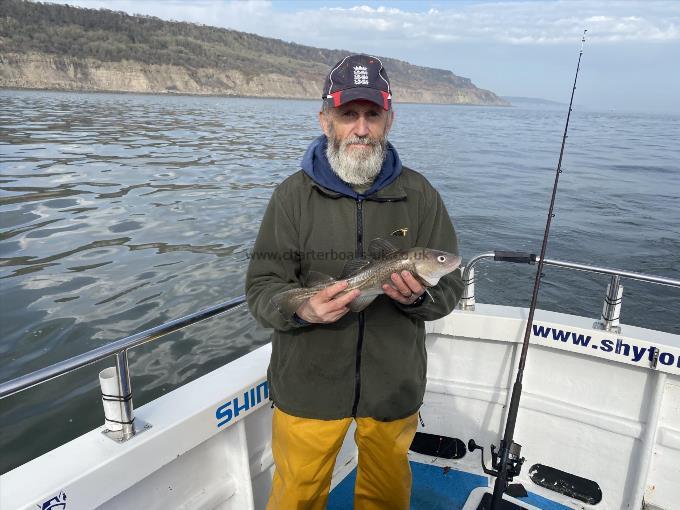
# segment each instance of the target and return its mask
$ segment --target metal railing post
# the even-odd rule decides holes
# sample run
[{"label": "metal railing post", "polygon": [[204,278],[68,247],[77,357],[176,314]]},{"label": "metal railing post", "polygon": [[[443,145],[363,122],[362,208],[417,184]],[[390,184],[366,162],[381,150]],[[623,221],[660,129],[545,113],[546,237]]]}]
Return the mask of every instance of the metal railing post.
[{"label": "metal railing post", "polygon": [[121,398],[120,404],[120,413],[122,425],[122,432],[123,440],[126,440],[135,435],[133,405],[131,384],[130,379],[127,349],[124,349],[116,353],[116,368],[119,390]]},{"label": "metal railing post", "polygon": [[100,372],[100,383],[102,387],[102,400],[104,407],[105,427],[102,433],[108,438],[117,442],[124,442],[152,427],[151,425],[135,419],[134,414],[127,349],[123,349],[115,353],[116,363],[114,367],[110,367]]},{"label": "metal railing post", "polygon": [[623,286],[620,282],[620,275],[614,274],[611,279],[611,281],[608,285],[607,290],[602,309],[601,319],[595,322],[593,328],[617,333],[621,333],[620,320],[620,314],[622,303]]},{"label": "metal railing post", "polygon": [[470,311],[475,311],[475,277],[474,268],[478,262],[484,259],[493,257],[495,253],[483,253],[471,258],[465,266],[464,268],[462,277],[464,284],[463,294],[459,302],[460,309]]},{"label": "metal railing post", "polygon": [[463,275],[464,288],[462,296],[460,300],[460,308],[463,310],[474,311],[475,307],[475,287],[474,282],[475,278],[474,273],[474,267],[469,264],[465,268]]}]

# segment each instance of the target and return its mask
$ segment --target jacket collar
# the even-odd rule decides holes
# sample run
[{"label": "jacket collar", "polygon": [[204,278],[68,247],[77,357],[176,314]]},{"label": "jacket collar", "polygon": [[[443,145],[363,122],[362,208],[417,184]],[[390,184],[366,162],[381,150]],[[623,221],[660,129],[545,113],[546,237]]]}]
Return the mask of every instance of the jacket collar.
[{"label": "jacket collar", "polygon": [[[407,198],[407,195],[401,183],[399,178],[398,178],[387,186],[370,195],[355,194],[355,199],[359,201],[366,200],[370,201],[387,202],[403,200]],[[332,190],[324,187],[318,183],[312,180],[312,186],[321,193],[331,198],[337,198],[346,197],[347,195]]]},{"label": "jacket collar", "polygon": [[364,193],[356,193],[351,186],[340,179],[331,168],[326,156],[327,140],[326,136],[322,135],[313,141],[308,148],[302,160],[302,170],[313,180],[313,186],[326,195],[333,198],[338,198],[344,196],[360,201],[364,200],[387,201],[406,199],[406,194],[398,179],[402,170],[402,165],[396,150],[388,141],[386,157],[380,172],[369,189]]}]

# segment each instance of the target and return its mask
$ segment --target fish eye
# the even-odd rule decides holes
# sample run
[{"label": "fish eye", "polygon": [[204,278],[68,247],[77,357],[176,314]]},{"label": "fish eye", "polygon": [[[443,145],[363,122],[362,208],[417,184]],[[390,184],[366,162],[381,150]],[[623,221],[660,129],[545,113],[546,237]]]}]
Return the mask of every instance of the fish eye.
[{"label": "fish eye", "polygon": [[437,261],[441,263],[444,263],[446,261],[446,257],[444,255],[440,255],[437,257]]}]

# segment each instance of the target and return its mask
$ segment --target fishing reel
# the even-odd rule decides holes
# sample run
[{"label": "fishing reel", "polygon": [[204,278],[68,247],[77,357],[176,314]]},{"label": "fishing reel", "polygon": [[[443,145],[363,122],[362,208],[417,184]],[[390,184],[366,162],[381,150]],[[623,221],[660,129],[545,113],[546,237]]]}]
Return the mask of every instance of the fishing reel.
[{"label": "fishing reel", "polygon": [[481,463],[484,473],[496,477],[498,477],[502,470],[504,457],[506,460],[506,469],[507,481],[512,481],[512,479],[520,474],[525,458],[520,456],[522,446],[512,441],[507,449],[507,456],[505,451],[506,447],[504,439],[501,441],[499,449],[497,453],[495,445],[491,445],[490,449],[491,453],[492,467],[487,469],[484,457],[484,447],[477,445],[473,438],[468,441],[468,449],[471,453],[476,450],[481,450]]}]

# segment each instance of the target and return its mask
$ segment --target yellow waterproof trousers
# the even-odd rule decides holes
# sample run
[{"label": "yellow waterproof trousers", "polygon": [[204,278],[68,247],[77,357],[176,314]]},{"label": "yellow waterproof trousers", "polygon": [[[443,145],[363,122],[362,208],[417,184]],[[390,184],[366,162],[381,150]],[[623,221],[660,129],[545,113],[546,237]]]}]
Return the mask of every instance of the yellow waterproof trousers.
[{"label": "yellow waterproof trousers", "polygon": [[[322,510],[326,507],[334,464],[352,419],[328,420],[305,419],[289,415],[276,408],[274,413],[272,431],[272,448],[275,466],[272,488],[267,510]],[[411,474],[407,453],[416,431],[418,421],[417,413],[404,419],[388,422],[383,422],[368,418],[356,418],[357,425],[355,437],[359,453],[354,502],[354,510],[408,510],[410,505]]]}]

